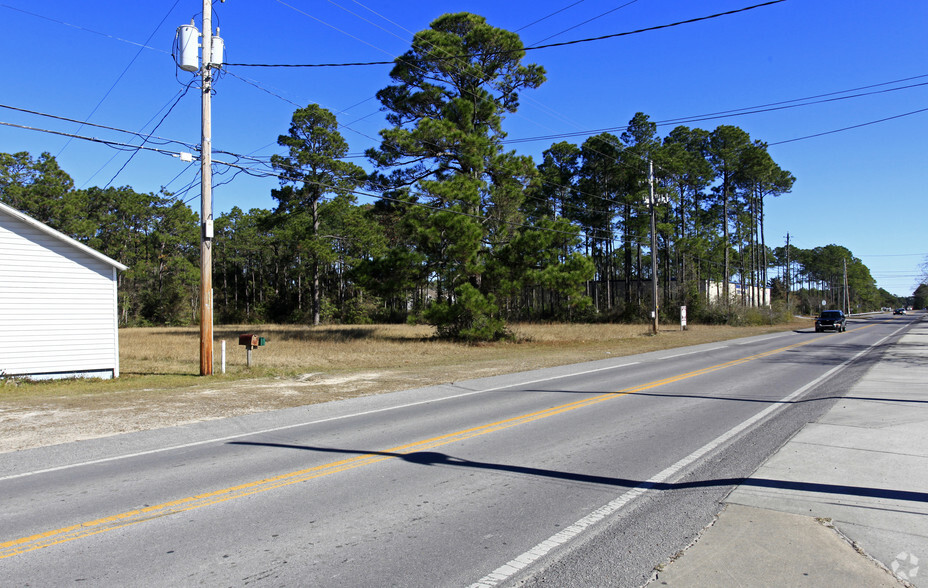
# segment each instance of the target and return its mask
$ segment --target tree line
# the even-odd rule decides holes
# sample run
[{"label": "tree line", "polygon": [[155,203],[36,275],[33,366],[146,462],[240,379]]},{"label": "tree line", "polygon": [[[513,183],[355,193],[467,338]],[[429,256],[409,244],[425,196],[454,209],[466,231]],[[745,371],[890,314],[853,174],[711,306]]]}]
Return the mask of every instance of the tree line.
[{"label": "tree line", "polygon": [[[522,63],[525,51],[517,34],[490,26],[481,16],[460,12],[442,16],[414,37],[410,50],[395,61],[390,84],[377,94],[390,127],[380,131],[381,145],[366,151],[372,172],[346,161],[348,149],[332,113],[313,103],[294,112],[289,131],[277,139],[283,153],[270,159],[281,186],[272,192],[275,209],[233,209],[215,217],[213,246],[214,309],[219,322],[371,322],[417,320],[434,325],[439,335],[471,341],[506,337],[506,323],[517,320],[639,320],[651,309],[650,280],[657,279],[662,315],[686,304],[691,320],[733,321],[744,315],[737,309],[784,303],[790,291],[799,307],[830,291],[848,264],[848,307],[867,309],[887,304],[888,293],[877,290],[867,268],[846,249],[835,245],[809,250],[768,246],[763,228],[765,200],[789,193],[796,178],[775,163],[763,143],[736,126],[722,125],[711,131],[679,125],[662,138],[647,114],[637,113],[620,136],[602,132],[577,145],[560,141],[544,151],[540,162],[506,149],[505,116],[517,111],[520,94],[545,82],[543,67]],[[128,187],[77,189],[52,156],[0,153],[0,200],[129,266],[118,278],[121,324],[185,324],[197,321],[199,286],[199,215],[167,192],[140,194]],[[722,287],[721,301],[713,304],[704,285],[713,281]],[[376,193],[373,203],[358,203],[361,193]],[[732,281],[742,285],[738,292],[728,291]],[[650,246],[653,213],[655,247]]]}]

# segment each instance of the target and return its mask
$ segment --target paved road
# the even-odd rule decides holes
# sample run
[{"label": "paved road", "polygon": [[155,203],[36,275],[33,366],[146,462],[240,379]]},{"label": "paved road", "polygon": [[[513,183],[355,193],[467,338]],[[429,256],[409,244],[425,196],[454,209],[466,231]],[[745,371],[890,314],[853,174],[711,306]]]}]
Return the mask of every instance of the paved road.
[{"label": "paved road", "polygon": [[794,332],[620,358],[214,422],[0,455],[0,492],[5,497],[0,519],[0,575],[5,586],[52,585],[79,581],[86,585],[187,585],[466,586],[471,585],[640,586],[650,577],[652,568],[682,548],[718,513],[720,500],[802,426],[828,409],[875,360],[874,346],[896,337],[911,318],[883,316],[852,321],[846,334]]}]

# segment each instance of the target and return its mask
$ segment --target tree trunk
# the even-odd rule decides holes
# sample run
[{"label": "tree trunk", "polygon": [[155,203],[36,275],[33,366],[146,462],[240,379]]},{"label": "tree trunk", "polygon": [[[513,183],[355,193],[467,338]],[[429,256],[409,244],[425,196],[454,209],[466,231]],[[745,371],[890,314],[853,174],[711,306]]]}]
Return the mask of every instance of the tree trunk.
[{"label": "tree trunk", "polygon": [[728,214],[729,208],[729,196],[728,192],[729,184],[729,178],[726,173],[723,182],[723,217],[722,221],[723,227],[723,250],[724,254],[723,277],[723,294],[726,306],[730,305],[729,285],[730,267],[730,260],[729,243],[730,239],[729,232]]},{"label": "tree trunk", "polygon": [[[313,251],[312,258],[312,299],[313,325],[318,326],[321,321],[321,301],[319,277],[319,268],[318,255]],[[317,195],[312,202],[312,226],[314,241],[318,237],[319,229],[319,217],[318,212],[319,198]]]}]

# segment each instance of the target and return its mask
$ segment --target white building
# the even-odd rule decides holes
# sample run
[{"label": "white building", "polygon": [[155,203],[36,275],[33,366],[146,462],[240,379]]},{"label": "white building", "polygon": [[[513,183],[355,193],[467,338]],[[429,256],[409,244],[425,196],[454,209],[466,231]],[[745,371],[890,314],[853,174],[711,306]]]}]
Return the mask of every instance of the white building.
[{"label": "white building", "polygon": [[15,376],[39,379],[74,377],[114,378],[119,376],[117,273],[127,267],[10,207],[0,203],[0,373],[0,377]]},{"label": "white building", "polygon": [[[728,291],[731,302],[737,304],[743,304],[749,307],[771,307],[771,289],[767,287],[744,285],[734,282],[730,282]],[[723,282],[703,281],[700,285],[700,291],[710,303],[722,302],[724,298],[724,286]]]}]

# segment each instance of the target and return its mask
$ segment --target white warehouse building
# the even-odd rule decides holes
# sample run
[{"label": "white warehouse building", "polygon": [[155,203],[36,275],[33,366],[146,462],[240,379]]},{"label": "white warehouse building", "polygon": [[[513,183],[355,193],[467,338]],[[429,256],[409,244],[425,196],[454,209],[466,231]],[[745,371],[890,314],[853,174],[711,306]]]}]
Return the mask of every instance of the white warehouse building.
[{"label": "white warehouse building", "polygon": [[0,377],[27,377],[33,379],[76,377],[116,378],[119,374],[118,316],[117,301],[117,273],[127,267],[32,218],[0,202],[0,330],[3,340],[0,350]]}]

